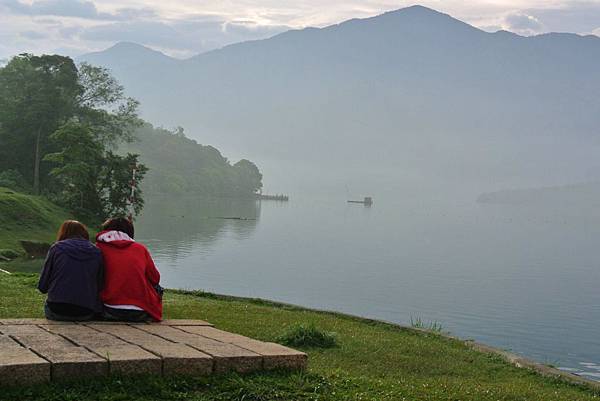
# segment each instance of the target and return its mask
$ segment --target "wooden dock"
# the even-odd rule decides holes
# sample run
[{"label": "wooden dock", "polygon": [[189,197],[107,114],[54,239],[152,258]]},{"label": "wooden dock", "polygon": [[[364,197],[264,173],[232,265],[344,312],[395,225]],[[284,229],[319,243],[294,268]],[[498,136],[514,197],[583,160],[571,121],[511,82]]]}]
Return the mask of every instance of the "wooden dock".
[{"label": "wooden dock", "polygon": [[257,199],[262,200],[271,200],[276,201],[285,202],[289,201],[289,196],[287,195],[281,194],[273,195],[261,194],[257,194]]},{"label": "wooden dock", "polygon": [[242,373],[269,369],[304,369],[307,363],[307,354],[274,343],[264,342],[214,328],[210,323],[197,320],[167,320],[160,323],[144,324],[133,324],[106,322],[70,323],[49,321],[45,319],[0,319],[0,386],[29,384],[69,379],[101,377],[112,374],[129,375],[151,374],[156,375],[209,375],[234,371]]}]

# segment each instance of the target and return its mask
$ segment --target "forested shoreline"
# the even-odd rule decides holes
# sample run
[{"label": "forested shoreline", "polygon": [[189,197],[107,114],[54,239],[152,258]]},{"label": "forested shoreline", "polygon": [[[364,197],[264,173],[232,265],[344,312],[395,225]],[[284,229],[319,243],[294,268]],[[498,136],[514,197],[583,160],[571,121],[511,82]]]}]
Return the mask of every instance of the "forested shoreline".
[{"label": "forested shoreline", "polygon": [[262,176],[256,165],[245,159],[233,165],[214,148],[201,145],[185,136],[181,127],[171,131],[161,128],[155,128],[138,117],[139,102],[125,95],[125,89],[106,68],[96,67],[86,63],[76,64],[71,58],[58,55],[42,55],[22,54],[13,58],[0,68],[0,186],[19,192],[43,196],[80,217],[95,221],[111,215],[140,214],[144,204],[144,195],[156,193],[170,193],[180,195],[186,192],[214,196],[250,197],[262,187]]},{"label": "forested shoreline", "polygon": [[148,172],[142,185],[142,190],[149,194],[161,194],[227,197],[244,198],[251,197],[262,188],[262,175],[256,165],[249,160],[243,159],[232,165],[216,148],[200,144],[196,141],[186,136],[183,128],[179,127],[173,130],[155,127],[148,123],[144,123],[134,131],[135,141],[121,144],[118,151],[123,154],[131,153],[140,155],[140,161],[149,168]]}]

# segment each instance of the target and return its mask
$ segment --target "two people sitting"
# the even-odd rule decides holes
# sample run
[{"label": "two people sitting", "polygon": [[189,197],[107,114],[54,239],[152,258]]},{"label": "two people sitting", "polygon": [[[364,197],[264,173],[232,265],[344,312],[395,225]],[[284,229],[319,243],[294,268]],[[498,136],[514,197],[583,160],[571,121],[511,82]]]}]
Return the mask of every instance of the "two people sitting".
[{"label": "two people sitting", "polygon": [[107,320],[135,322],[156,321],[162,320],[162,289],[159,284],[160,275],[147,248],[134,240],[134,226],[127,218],[115,218],[106,220],[96,238],[96,246],[90,242],[88,230],[82,223],[70,220],[63,223],[58,232],[57,240],[50,249],[43,267],[37,288],[44,294],[48,294],[45,309],[46,318],[50,320],[71,321],[86,321],[100,318]]}]

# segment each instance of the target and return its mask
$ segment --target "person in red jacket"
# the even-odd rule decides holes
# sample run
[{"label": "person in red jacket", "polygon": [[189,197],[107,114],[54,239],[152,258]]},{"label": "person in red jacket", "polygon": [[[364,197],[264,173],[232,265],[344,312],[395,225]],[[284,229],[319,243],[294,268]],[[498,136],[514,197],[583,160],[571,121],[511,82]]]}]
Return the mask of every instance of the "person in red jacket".
[{"label": "person in red jacket", "polygon": [[160,274],[155,265],[149,252],[145,246],[134,241],[134,226],[127,218],[111,218],[104,223],[96,237],[96,244],[101,251],[104,259],[105,278],[104,287],[100,294],[104,307],[104,319],[135,322],[162,320],[162,289],[159,284],[160,280]]}]

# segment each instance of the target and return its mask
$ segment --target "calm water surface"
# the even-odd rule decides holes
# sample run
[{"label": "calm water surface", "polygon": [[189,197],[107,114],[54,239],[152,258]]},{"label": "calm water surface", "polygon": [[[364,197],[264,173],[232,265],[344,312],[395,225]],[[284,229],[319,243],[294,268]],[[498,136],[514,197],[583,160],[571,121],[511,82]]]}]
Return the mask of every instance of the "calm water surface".
[{"label": "calm water surface", "polygon": [[[293,199],[288,203],[191,199],[153,199],[138,222],[138,238],[149,246],[163,275],[164,285],[171,288],[198,289],[225,294],[265,298],[316,308],[329,309],[406,324],[413,318],[439,322],[452,334],[493,345],[600,380],[600,209],[593,207],[481,205],[472,200],[448,202],[376,199],[373,208],[348,204],[341,198]],[[240,217],[246,220],[221,219],[224,217]]]}]

